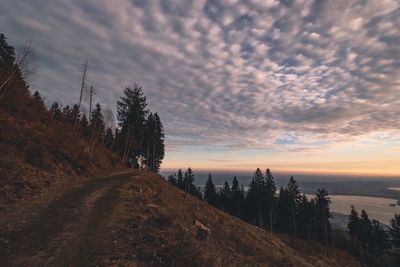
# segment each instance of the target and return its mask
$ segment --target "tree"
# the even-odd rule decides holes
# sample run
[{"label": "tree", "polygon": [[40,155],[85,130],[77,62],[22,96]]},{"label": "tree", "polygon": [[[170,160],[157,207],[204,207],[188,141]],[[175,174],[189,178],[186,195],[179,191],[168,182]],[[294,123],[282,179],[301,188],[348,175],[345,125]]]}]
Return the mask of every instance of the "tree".
[{"label": "tree", "polygon": [[86,81],[87,77],[86,76],[88,64],[88,60],[86,59],[84,62],[82,72],[82,78],[81,82],[80,95],[78,107],[80,109],[82,101],[83,95],[83,93],[86,88]]},{"label": "tree", "polygon": [[298,236],[297,235],[297,228],[296,219],[298,212],[298,206],[300,199],[300,192],[299,187],[293,176],[291,176],[287,187],[287,192],[289,196],[289,205],[291,212],[290,216],[291,226],[291,232],[294,237]]},{"label": "tree", "polygon": [[330,207],[331,201],[329,197],[328,198],[328,193],[326,189],[322,188],[317,190],[315,198],[315,204],[317,216],[316,220],[317,222],[317,228],[318,226],[317,236],[319,240],[324,242],[326,246],[327,244],[328,246],[331,240],[331,224],[329,220],[330,218],[334,218],[330,212]]},{"label": "tree", "polygon": [[89,140],[90,136],[90,132],[89,123],[87,118],[85,114],[83,114],[81,121],[80,119],[79,127],[79,131],[83,137],[87,140]]},{"label": "tree", "polygon": [[274,209],[276,197],[276,186],[274,180],[274,178],[269,168],[268,167],[266,171],[265,182],[265,191],[266,211],[266,215],[270,231],[272,232],[273,228],[273,223]]},{"label": "tree", "polygon": [[291,220],[292,212],[291,203],[291,199],[292,199],[287,189],[280,187],[277,206],[277,219],[276,217],[277,223],[276,222],[277,229],[281,232],[288,233],[290,232]]},{"label": "tree", "polygon": [[46,106],[45,108],[44,102],[39,92],[37,91],[36,90],[32,96],[32,101],[34,109],[38,114],[43,114],[46,110]]},{"label": "tree", "polygon": [[188,194],[194,193],[195,190],[192,189],[195,188],[193,184],[195,180],[195,177],[193,172],[191,168],[189,167],[185,173],[184,178],[184,184],[185,192],[190,193]]},{"label": "tree", "polygon": [[182,170],[180,169],[178,170],[177,179],[177,184],[178,188],[182,189],[180,190],[185,190],[183,175]]},{"label": "tree", "polygon": [[215,186],[212,180],[211,174],[209,174],[206,184],[204,194],[204,200],[205,200],[211,205],[215,207],[217,207],[217,194]]},{"label": "tree", "polygon": [[381,258],[382,256],[387,250],[390,246],[388,233],[380,222],[374,219],[371,222],[371,229],[369,241],[369,248],[371,255],[372,257],[373,255],[375,262],[377,258]]},{"label": "tree", "polygon": [[61,108],[59,104],[57,103],[59,102],[55,102],[51,105],[50,112],[50,113],[53,117],[55,121],[60,122],[61,122],[63,117],[62,114]]},{"label": "tree", "polygon": [[112,128],[107,128],[104,138],[104,145],[111,150],[112,150],[114,142],[114,136]]},{"label": "tree", "polygon": [[[32,78],[35,74],[37,69],[37,65],[35,63],[37,58],[32,48],[31,43],[27,43],[19,52],[16,56],[14,47],[8,45],[6,38],[3,33],[0,33],[0,101],[4,99],[10,93],[10,89],[13,83],[18,82],[22,85],[20,86],[15,86],[15,89],[13,93],[13,97],[20,95],[26,96],[30,94],[25,83],[28,79]],[[11,102],[9,98],[6,102]]]},{"label": "tree", "polygon": [[63,121],[67,124],[72,124],[73,122],[72,112],[70,106],[68,105],[66,105],[62,110]]},{"label": "tree", "polygon": [[308,201],[308,200],[305,194],[300,195],[300,200],[298,206],[298,211],[297,228],[300,235],[308,240],[310,240],[312,235],[311,230],[312,227],[315,219],[315,202],[313,201]]},{"label": "tree", "polygon": [[394,248],[400,252],[400,214],[395,214],[390,223],[389,233],[391,238],[391,242]]},{"label": "tree", "polygon": [[244,199],[244,195],[243,194],[242,189],[239,185],[239,183],[235,175],[232,182],[231,193],[231,202],[230,200],[232,207],[231,214],[237,217],[240,217],[242,213]]},{"label": "tree", "polygon": [[349,217],[349,219],[347,225],[349,235],[351,236],[353,240],[357,240],[359,239],[360,231],[360,219],[359,215],[354,206],[351,206],[351,211]]},{"label": "tree", "polygon": [[397,257],[397,262],[399,266],[400,264],[400,214],[395,214],[390,223],[389,233],[391,245],[392,245],[395,253],[394,253]]},{"label": "tree", "polygon": [[90,143],[92,147],[95,143],[100,143],[100,141],[103,141],[105,132],[105,126],[101,105],[97,103],[94,110],[93,109],[90,121]]},{"label": "tree", "polygon": [[144,127],[147,114],[148,114],[146,98],[141,87],[135,84],[134,87],[125,87],[124,94],[117,103],[117,118],[121,133],[121,137],[124,145],[121,151],[118,152],[121,154],[123,164],[126,164],[129,160],[133,166],[135,160],[137,166],[137,157],[141,155],[144,138]]},{"label": "tree", "polygon": [[228,213],[232,212],[231,211],[231,189],[228,182],[225,182],[223,188],[220,190],[218,199],[219,199],[220,206],[222,210]]},{"label": "tree", "polygon": [[252,180],[249,186],[249,189],[246,200],[247,204],[250,208],[250,220],[255,221],[258,226],[264,226],[263,220],[265,213],[265,182],[263,174],[259,168],[254,172]]},{"label": "tree", "polygon": [[170,175],[168,176],[168,180],[172,185],[177,186],[177,183],[176,174],[172,175]]},{"label": "tree", "polygon": [[155,172],[159,172],[161,162],[164,157],[165,153],[164,136],[165,138],[163,127],[159,117],[157,113],[150,113],[147,118],[145,124],[145,136],[144,140],[143,153],[144,157],[143,162],[146,166],[147,169]]}]

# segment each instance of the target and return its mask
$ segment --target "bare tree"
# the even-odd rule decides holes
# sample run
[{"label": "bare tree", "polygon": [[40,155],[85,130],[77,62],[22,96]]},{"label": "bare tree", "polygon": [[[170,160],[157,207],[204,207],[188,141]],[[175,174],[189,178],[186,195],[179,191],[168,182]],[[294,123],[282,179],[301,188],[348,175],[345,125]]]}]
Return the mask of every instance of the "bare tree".
[{"label": "bare tree", "polygon": [[[84,90],[86,89],[87,71],[88,64],[88,60],[86,59],[84,62],[82,72],[82,78],[81,85],[80,96],[78,106],[79,111],[81,108],[82,101]],[[79,125],[78,118],[74,118],[74,128],[76,131],[79,127]]]},{"label": "bare tree", "polygon": [[33,80],[37,72],[38,67],[36,63],[38,58],[32,47],[32,43],[28,41],[25,45],[18,53],[13,67],[5,78],[0,85],[0,100],[3,99],[6,95],[9,87],[7,87],[14,79],[18,77],[19,73],[25,81]]},{"label": "bare tree", "polygon": [[86,79],[87,79],[86,75],[88,63],[88,60],[86,59],[83,66],[82,75],[81,87],[80,94],[79,105],[78,103],[79,108],[81,107],[82,99],[84,90],[86,87]]},{"label": "bare tree", "polygon": [[90,86],[89,93],[89,122],[91,121],[92,113],[92,107],[93,95],[97,94],[96,93],[94,88],[92,87],[94,86]]}]

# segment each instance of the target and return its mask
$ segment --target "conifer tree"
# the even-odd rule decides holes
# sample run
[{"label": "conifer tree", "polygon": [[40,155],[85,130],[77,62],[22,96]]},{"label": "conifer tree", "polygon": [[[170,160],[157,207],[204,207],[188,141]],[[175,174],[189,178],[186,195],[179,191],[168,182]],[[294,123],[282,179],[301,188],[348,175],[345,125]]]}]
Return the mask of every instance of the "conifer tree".
[{"label": "conifer tree", "polygon": [[240,217],[243,206],[243,197],[242,192],[237,179],[235,175],[232,182],[231,195],[232,215],[237,216],[235,217]]},{"label": "conifer tree", "polygon": [[398,265],[396,266],[400,266],[400,214],[395,214],[393,218],[391,220],[389,230],[390,242],[394,250],[394,254],[395,254],[397,258],[396,260]]},{"label": "conifer tree", "polygon": [[212,180],[211,174],[209,174],[205,187],[204,196],[204,200],[205,200],[211,205],[217,207],[217,194],[215,186]]},{"label": "conifer tree", "polygon": [[44,113],[46,110],[46,106],[45,108],[44,102],[39,92],[37,91],[36,90],[32,96],[32,100],[35,111],[40,114]]},{"label": "conifer tree", "polygon": [[111,150],[112,150],[114,142],[114,136],[112,128],[107,128],[104,138],[104,145]]},{"label": "conifer tree", "polygon": [[300,198],[300,192],[299,187],[293,176],[291,176],[287,187],[287,192],[289,196],[290,200],[289,205],[291,212],[290,216],[291,226],[291,233],[295,238],[297,235],[297,229],[296,218],[298,214],[298,206]]},{"label": "conifer tree", "polygon": [[230,186],[228,182],[225,182],[223,188],[220,190],[219,195],[219,199],[220,205],[222,210],[228,213],[231,213],[231,190]]},{"label": "conifer tree", "polygon": [[79,106],[78,104],[74,104],[71,111],[72,121],[73,126],[74,124],[74,128],[76,131],[76,126],[79,125],[81,115]]},{"label": "conifer tree", "polygon": [[90,138],[90,134],[89,123],[87,118],[85,114],[83,114],[82,118],[79,124],[79,131],[83,137],[87,140]]},{"label": "conifer tree", "polygon": [[66,105],[62,110],[63,121],[67,124],[71,124],[72,122],[70,121],[74,118],[72,118],[72,114],[71,109],[69,105]]},{"label": "conifer tree", "polygon": [[250,219],[256,221],[257,226],[263,226],[264,222],[263,218],[265,217],[265,184],[264,175],[258,167],[257,170],[254,172],[252,180],[249,186],[249,192],[248,190],[247,200],[248,204],[251,208],[250,215]]},{"label": "conifer tree", "polygon": [[292,198],[289,193],[287,189],[280,187],[278,199],[277,210],[277,227],[280,232],[289,233],[290,231],[291,224],[292,208],[291,209],[292,203]]},{"label": "conifer tree", "polygon": [[55,121],[60,122],[61,122],[63,117],[62,114],[61,108],[59,104],[57,103],[59,102],[54,102],[51,106],[50,110],[50,114],[51,114]]},{"label": "conifer tree", "polygon": [[390,245],[389,240],[389,236],[388,232],[384,229],[383,225],[378,221],[374,219],[371,222],[371,229],[369,241],[369,248],[371,255],[374,259],[375,262],[378,258],[382,258],[382,255],[389,249]]},{"label": "conifer tree", "polygon": [[394,248],[400,252],[400,214],[395,214],[390,223],[389,233],[391,238],[391,242]]},{"label": "conifer tree", "polygon": [[272,232],[273,229],[274,209],[276,197],[276,187],[274,179],[271,172],[269,168],[266,171],[265,181],[265,185],[266,215],[270,231]]},{"label": "conifer tree", "polygon": [[193,184],[195,180],[195,177],[193,172],[191,168],[189,167],[185,173],[184,178],[185,192],[191,194],[195,192],[196,191],[192,189],[196,189]]},{"label": "conifer tree", "polygon": [[123,164],[127,164],[129,161],[131,166],[138,166],[137,160],[143,151],[144,133],[144,127],[147,115],[148,114],[146,98],[141,87],[134,84],[133,88],[129,87],[125,87],[124,94],[117,103],[117,116],[121,133],[119,138],[122,138],[123,148],[118,152],[121,156]]},{"label": "conifer tree", "polygon": [[177,179],[177,184],[178,188],[182,189],[180,190],[185,190],[184,180],[182,170],[180,169],[178,170]]},{"label": "conifer tree", "polygon": [[330,207],[331,201],[329,197],[328,196],[328,192],[323,188],[317,190],[315,198],[315,202],[317,215],[317,218],[316,218],[318,230],[317,235],[320,241],[324,242],[326,244],[324,245],[329,245],[331,238],[331,224],[329,220],[330,218],[334,218],[330,212]]},{"label": "conifer tree", "polygon": [[176,174],[172,175],[170,175],[168,176],[168,180],[172,185],[177,186],[177,183]]},{"label": "conifer tree", "polygon": [[358,213],[354,206],[351,206],[351,211],[349,217],[349,219],[347,225],[349,235],[351,236],[353,240],[357,240],[358,243],[358,241],[360,233],[360,218]]},{"label": "conifer tree", "polygon": [[90,123],[90,130],[91,136],[90,141],[91,139],[91,144],[98,143],[104,139],[105,129],[105,124],[101,106],[98,102],[95,106],[95,108],[92,112]]}]

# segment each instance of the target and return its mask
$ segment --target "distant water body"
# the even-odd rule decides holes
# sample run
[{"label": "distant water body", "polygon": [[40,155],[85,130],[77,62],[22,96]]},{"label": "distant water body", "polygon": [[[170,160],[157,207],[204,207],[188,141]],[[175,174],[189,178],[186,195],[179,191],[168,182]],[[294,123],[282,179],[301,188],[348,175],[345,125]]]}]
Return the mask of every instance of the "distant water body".
[{"label": "distant water body", "polygon": [[[346,215],[350,214],[352,204],[360,214],[363,209],[366,211],[370,219],[375,219],[385,224],[390,224],[390,220],[394,217],[394,214],[400,214],[400,206],[397,205],[397,200],[393,199],[386,198],[372,197],[362,196],[340,195],[329,195],[332,202],[331,207],[332,212],[340,213]],[[314,196],[310,195],[307,195],[309,198]]]}]

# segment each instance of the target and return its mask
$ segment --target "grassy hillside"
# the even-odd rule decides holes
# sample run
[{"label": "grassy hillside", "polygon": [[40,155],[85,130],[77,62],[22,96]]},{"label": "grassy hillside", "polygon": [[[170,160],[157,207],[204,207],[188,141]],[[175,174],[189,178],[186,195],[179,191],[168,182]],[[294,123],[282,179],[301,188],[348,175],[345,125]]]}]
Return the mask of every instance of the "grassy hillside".
[{"label": "grassy hillside", "polygon": [[0,109],[0,155],[0,208],[18,200],[45,191],[54,184],[63,185],[70,183],[75,180],[89,178],[102,171],[108,171],[118,166],[120,161],[115,155],[101,145],[97,146],[96,150],[89,154],[87,150],[87,142],[70,128],[53,121],[47,111],[42,112],[34,118],[26,114],[6,112]]},{"label": "grassy hillside", "polygon": [[[326,249],[319,244],[289,238],[270,233],[260,228],[251,225],[218,210],[172,186],[153,173],[142,173],[137,176],[121,190],[121,196],[112,214],[112,230],[107,239],[114,240],[110,245],[109,249],[113,252],[111,257],[124,266],[131,264],[159,266],[159,265],[176,266],[359,266],[358,262],[344,252],[330,248],[328,256]],[[103,258],[105,264],[109,259]]]}]

